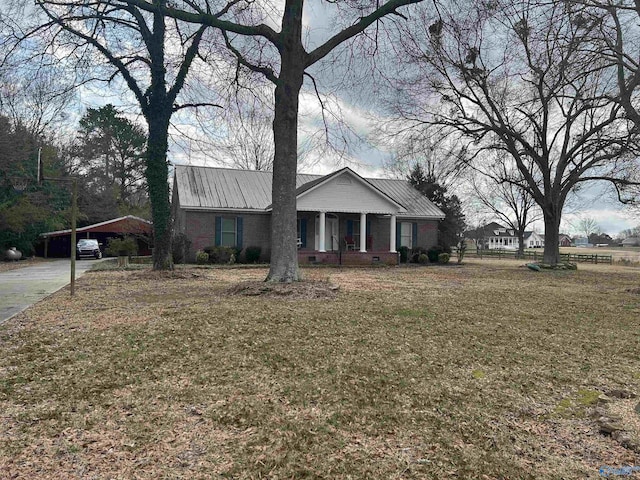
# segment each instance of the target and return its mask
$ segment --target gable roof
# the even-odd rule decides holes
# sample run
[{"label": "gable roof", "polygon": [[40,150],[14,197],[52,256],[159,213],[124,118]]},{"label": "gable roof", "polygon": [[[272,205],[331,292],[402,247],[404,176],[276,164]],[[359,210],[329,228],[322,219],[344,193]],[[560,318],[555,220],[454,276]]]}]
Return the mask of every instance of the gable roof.
[{"label": "gable roof", "polygon": [[[194,209],[267,211],[271,204],[272,172],[239,170],[220,168],[176,165],[174,188],[177,192],[178,203],[181,208]],[[413,217],[444,218],[444,213],[406,181],[400,180],[363,178],[347,168],[327,175],[296,174],[296,196],[300,196],[341,173],[348,171],[360,179],[373,190],[399,207],[398,217]]]}]

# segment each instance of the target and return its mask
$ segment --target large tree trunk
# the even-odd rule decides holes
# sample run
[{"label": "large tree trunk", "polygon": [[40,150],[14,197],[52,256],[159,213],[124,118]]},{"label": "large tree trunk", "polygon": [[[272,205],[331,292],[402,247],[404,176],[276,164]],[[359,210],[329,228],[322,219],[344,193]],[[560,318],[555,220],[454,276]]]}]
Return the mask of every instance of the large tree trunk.
[{"label": "large tree trunk", "polygon": [[562,208],[561,206],[550,204],[552,205],[547,205],[542,209],[544,218],[545,230],[544,252],[543,259],[543,263],[554,265],[558,263],[560,259],[559,252],[559,228]]},{"label": "large tree trunk", "polygon": [[280,74],[275,91],[275,113],[273,125],[275,149],[273,168],[271,229],[271,259],[270,270],[266,280],[274,282],[291,282],[299,280],[296,234],[296,224],[297,214],[296,205],[297,135],[299,94],[303,81],[305,57],[301,42],[302,22],[302,2],[298,0],[287,0],[282,28],[283,42],[281,54],[282,61]]},{"label": "large tree trunk", "polygon": [[519,229],[521,230],[517,230],[518,244],[517,258],[524,258],[524,229]]},{"label": "large tree trunk", "polygon": [[149,128],[149,135],[147,147],[146,166],[146,175],[152,214],[154,238],[153,263],[153,270],[173,270],[173,265],[171,253],[171,238],[172,234],[171,221],[171,213],[169,197],[167,153],[168,147],[168,133],[170,114],[158,110],[154,115],[149,115],[147,119]]}]

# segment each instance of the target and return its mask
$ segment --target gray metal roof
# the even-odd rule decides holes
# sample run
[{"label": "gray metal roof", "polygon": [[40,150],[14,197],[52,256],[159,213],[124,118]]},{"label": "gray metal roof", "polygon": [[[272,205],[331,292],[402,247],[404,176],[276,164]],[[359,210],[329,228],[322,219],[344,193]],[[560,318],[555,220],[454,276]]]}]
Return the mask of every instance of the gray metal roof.
[{"label": "gray metal roof", "polygon": [[[174,186],[177,190],[179,207],[190,209],[213,209],[217,210],[232,209],[266,210],[271,203],[272,173],[270,172],[176,165]],[[399,217],[415,217],[444,218],[443,212],[405,180],[381,179],[365,178],[369,183],[407,209],[404,213],[398,214]],[[321,175],[297,174],[296,181],[296,188],[305,191],[302,187],[310,182],[315,182],[326,177]]]}]

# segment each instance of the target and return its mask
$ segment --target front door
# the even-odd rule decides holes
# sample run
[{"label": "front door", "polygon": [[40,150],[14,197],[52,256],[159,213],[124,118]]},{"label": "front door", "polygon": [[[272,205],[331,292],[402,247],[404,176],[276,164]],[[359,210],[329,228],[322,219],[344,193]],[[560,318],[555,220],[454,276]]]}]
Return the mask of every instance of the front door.
[{"label": "front door", "polygon": [[[325,251],[337,251],[339,248],[339,244],[338,219],[336,215],[332,214],[325,214]],[[319,216],[316,216],[315,221],[315,251],[319,250]]]}]

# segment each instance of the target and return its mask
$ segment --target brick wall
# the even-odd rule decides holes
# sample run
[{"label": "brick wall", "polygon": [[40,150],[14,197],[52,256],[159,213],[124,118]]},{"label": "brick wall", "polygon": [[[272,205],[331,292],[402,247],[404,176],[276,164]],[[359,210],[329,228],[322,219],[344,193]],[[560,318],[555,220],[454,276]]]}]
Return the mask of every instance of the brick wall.
[{"label": "brick wall", "polygon": [[253,246],[261,247],[261,260],[268,260],[270,255],[270,214],[245,213],[241,215],[234,213],[187,211],[184,214],[183,226],[185,232],[189,237],[192,243],[189,258],[192,262],[195,258],[195,252],[209,246],[215,246],[215,216],[232,217],[243,217],[243,242],[242,247]]}]

